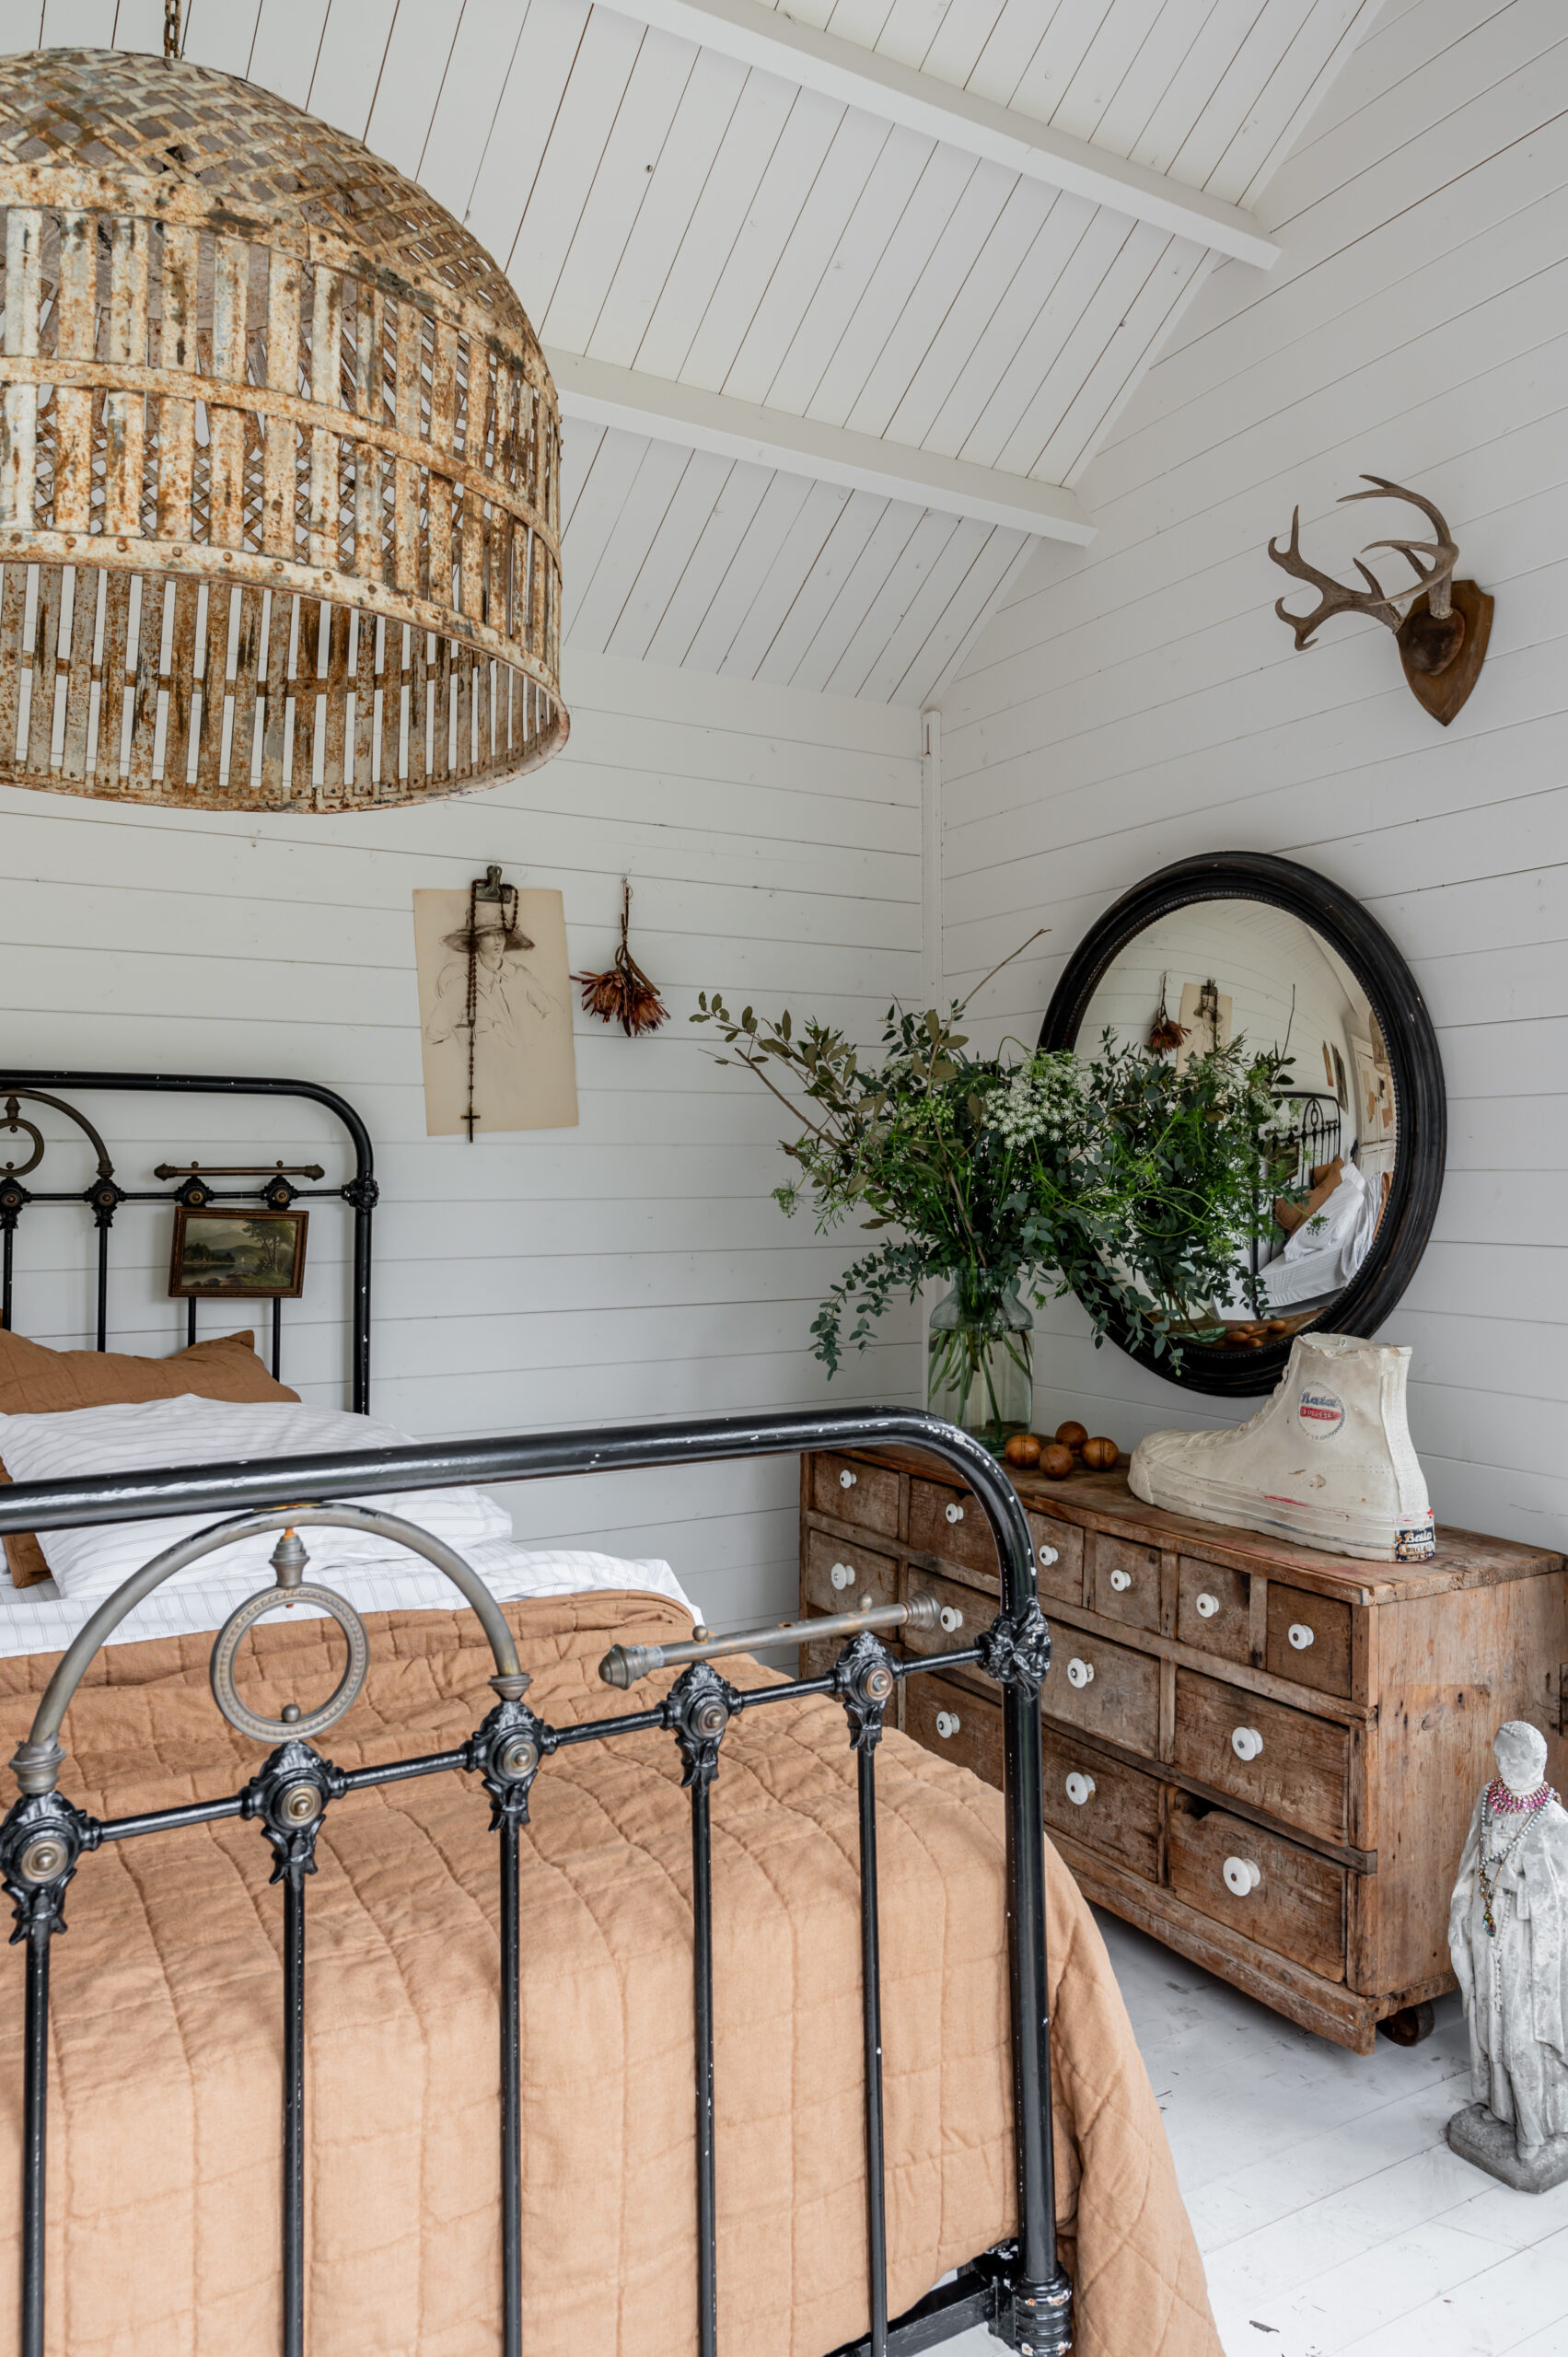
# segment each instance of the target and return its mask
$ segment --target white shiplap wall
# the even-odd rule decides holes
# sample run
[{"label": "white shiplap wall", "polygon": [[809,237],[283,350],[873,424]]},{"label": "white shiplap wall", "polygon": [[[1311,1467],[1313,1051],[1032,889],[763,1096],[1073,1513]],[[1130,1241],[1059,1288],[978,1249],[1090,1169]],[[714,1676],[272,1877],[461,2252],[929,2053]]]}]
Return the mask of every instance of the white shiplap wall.
[{"label": "white shiplap wall", "polygon": [[[1560,0],[1391,0],[1257,209],[1285,254],[1266,284],[1228,264],[1212,276],[1083,485],[1100,534],[1090,554],[1042,550],[980,641],[944,705],[946,964],[957,990],[1040,922],[1053,927],[1045,950],[1005,977],[1006,1028],[1036,1025],[1065,954],[1092,917],[1139,875],[1191,852],[1245,845],[1306,860],[1362,898],[1411,958],[1437,1025],[1450,1093],[1450,1161],[1434,1243],[1386,1337],[1415,1346],[1412,1426],[1441,1516],[1552,1545],[1568,1538],[1565,1191],[1568,1159],[1568,784],[1563,714],[1568,601],[1562,412],[1568,379],[1568,24]],[[1365,470],[1428,488],[1458,530],[1462,566],[1498,599],[1489,661],[1469,706],[1446,732],[1420,713],[1380,626],[1340,620],[1300,656],[1271,609],[1283,584],[1262,552],[1299,499],[1307,541],[1343,576],[1355,546],[1395,525],[1372,509],[1331,510]],[[1128,1443],[1154,1425],[1223,1422],[1225,1414],[1088,1345],[1084,1319],[1067,1305],[1048,1313],[1039,1411],[1049,1423],[1072,1411]]]},{"label": "white shiplap wall", "polygon": [[[808,1351],[810,1316],[845,1256],[772,1204],[783,1118],[747,1075],[715,1069],[687,1019],[701,987],[871,1029],[893,994],[918,993],[921,963],[921,784],[914,714],[577,654],[565,666],[574,727],[567,749],[545,770],[486,795],[412,811],[336,819],[154,814],[0,788],[0,968],[6,1061],[17,1065],[287,1074],[327,1083],[357,1105],[373,1132],[380,1180],[373,1411],[419,1435],[481,1433],[917,1394],[912,1318],[899,1318],[829,1387]],[[666,1030],[633,1043],[578,1013],[579,1128],[467,1142],[424,1138],[410,898],[416,886],[461,885],[493,860],[514,880],[563,889],[574,967],[610,963],[623,871],[633,877],[634,946],[672,1009]],[[712,1616],[788,1605],[796,1591],[796,1459],[541,1486],[512,1495],[518,1534],[667,1555]],[[330,1120],[96,1100],[125,1185],[145,1186],[157,1160],[321,1159],[345,1176]],[[17,1328],[59,1344],[87,1340],[87,1218],[38,1209],[25,1217]],[[165,1299],[169,1215],[125,1208],[115,1234],[114,1344],[157,1353],[179,1346],[184,1312]],[[313,1223],[308,1299],[286,1309],[285,1376],[339,1404],[343,1225],[323,1209]],[[244,1322],[207,1307],[203,1333]]]}]

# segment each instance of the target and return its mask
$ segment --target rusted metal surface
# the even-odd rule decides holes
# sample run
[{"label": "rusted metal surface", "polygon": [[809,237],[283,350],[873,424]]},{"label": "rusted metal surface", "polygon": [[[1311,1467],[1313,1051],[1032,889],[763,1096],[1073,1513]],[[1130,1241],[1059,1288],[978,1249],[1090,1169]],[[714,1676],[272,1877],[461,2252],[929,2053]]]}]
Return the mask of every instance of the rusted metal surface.
[{"label": "rusted metal surface", "polygon": [[173,807],[339,810],[389,806],[471,790],[544,761],[563,743],[568,721],[560,700],[559,417],[543,354],[508,281],[466,230],[417,186],[362,147],[261,88],[190,64],[133,53],[53,50],[0,58],[0,182],[6,334],[0,362],[0,781]]}]

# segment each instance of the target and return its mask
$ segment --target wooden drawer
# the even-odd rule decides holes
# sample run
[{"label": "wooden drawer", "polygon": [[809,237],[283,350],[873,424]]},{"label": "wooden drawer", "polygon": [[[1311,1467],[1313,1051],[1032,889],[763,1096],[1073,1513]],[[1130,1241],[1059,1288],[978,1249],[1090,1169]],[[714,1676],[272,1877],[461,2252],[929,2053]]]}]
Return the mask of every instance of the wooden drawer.
[{"label": "wooden drawer", "polygon": [[[1030,1511],[1028,1517],[1036,1551],[1036,1566],[1039,1587],[1042,1596],[1074,1604],[1083,1603],[1084,1534],[1081,1527]],[[1044,1560],[1054,1552],[1055,1561]]]},{"label": "wooden drawer", "polygon": [[915,1550],[942,1557],[961,1577],[969,1573],[992,1595],[1000,1594],[1000,1573],[995,1545],[982,1508],[969,1492],[916,1479],[911,1484],[910,1545]]},{"label": "wooden drawer", "polygon": [[1003,1783],[1003,1736],[1001,1705],[935,1677],[912,1677],[904,1684],[905,1732],[932,1752],[969,1770],[998,1789]]},{"label": "wooden drawer", "polygon": [[[832,1671],[842,1647],[842,1640],[804,1641],[798,1648],[798,1673],[801,1678],[808,1679],[829,1675]],[[780,1666],[779,1657],[772,1656],[775,1666]]]},{"label": "wooden drawer", "polygon": [[1267,1666],[1272,1674],[1348,1700],[1351,1692],[1351,1604],[1270,1582],[1267,1610]]},{"label": "wooden drawer", "polygon": [[[1349,1737],[1343,1727],[1179,1667],[1176,1674],[1173,1765],[1206,1784],[1229,1794],[1285,1824],[1338,1843],[1346,1841]],[[1232,1738],[1239,1729],[1260,1736],[1260,1747],[1250,1759],[1239,1756]]]},{"label": "wooden drawer", "polygon": [[1244,1664],[1250,1661],[1250,1580],[1248,1574],[1184,1556],[1179,1560],[1178,1639],[1181,1643]]},{"label": "wooden drawer", "polygon": [[923,1655],[945,1653],[972,1645],[995,1616],[991,1599],[978,1596],[973,1589],[912,1565],[907,1572],[905,1597],[926,1592],[935,1596],[947,1620],[932,1631],[907,1628],[898,1633],[907,1652]]},{"label": "wooden drawer", "polygon": [[896,1538],[899,1519],[899,1476],[889,1468],[855,1462],[838,1455],[822,1453],[812,1458],[812,1504],[817,1512]]},{"label": "wooden drawer", "polygon": [[1088,1549],[1088,1608],[1100,1616],[1156,1632],[1160,1627],[1160,1550],[1097,1532],[1090,1535]]},{"label": "wooden drawer", "polygon": [[[1157,1752],[1159,1666],[1156,1659],[1064,1624],[1059,1624],[1052,1630],[1053,1661],[1041,1690],[1042,1710],[1051,1718],[1093,1734],[1097,1733],[1131,1750],[1154,1758]],[[1074,1661],[1092,1675],[1077,1683],[1071,1674]]]},{"label": "wooden drawer", "polygon": [[[854,1609],[863,1595],[870,1592],[878,1605],[898,1602],[898,1564],[895,1559],[855,1544],[852,1545],[818,1530],[807,1532],[801,1580],[801,1602],[827,1612],[841,1613]],[[842,1575],[847,1570],[854,1577],[844,1582]]]},{"label": "wooden drawer", "polygon": [[[1344,1980],[1346,1869],[1216,1808],[1202,1814],[1180,1795],[1169,1821],[1169,1884],[1173,1892],[1198,1910],[1330,1980]],[[1225,1881],[1226,1860],[1237,1860],[1258,1868],[1258,1878],[1250,1890],[1234,1890]]]},{"label": "wooden drawer", "polygon": [[1042,1729],[1044,1773],[1043,1812],[1047,1824],[1085,1846],[1112,1854],[1145,1880],[1158,1882],[1159,1825],[1159,1784],[1154,1777],[1112,1760],[1078,1738],[1045,1724]]}]

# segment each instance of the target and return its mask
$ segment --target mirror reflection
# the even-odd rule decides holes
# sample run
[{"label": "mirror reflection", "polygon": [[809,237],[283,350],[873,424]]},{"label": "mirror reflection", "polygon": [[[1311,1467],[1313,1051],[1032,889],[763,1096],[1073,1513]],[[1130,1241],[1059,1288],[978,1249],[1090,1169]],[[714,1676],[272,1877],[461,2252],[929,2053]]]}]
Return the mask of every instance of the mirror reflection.
[{"label": "mirror reflection", "polygon": [[1150,923],[1123,946],[1101,978],[1078,1028],[1074,1051],[1085,1062],[1127,1048],[1152,1051],[1192,1080],[1193,1059],[1206,1059],[1216,1075],[1250,1074],[1255,1117],[1255,1178],[1250,1218],[1227,1283],[1211,1283],[1202,1299],[1171,1299],[1163,1322],[1185,1350],[1245,1351],[1279,1341],[1308,1324],[1333,1324],[1332,1308],[1372,1249],[1388,1202],[1398,1150],[1398,1114],[1387,1046],[1376,1011],[1342,956],[1301,918],[1263,901],[1228,897],[1193,902]]}]

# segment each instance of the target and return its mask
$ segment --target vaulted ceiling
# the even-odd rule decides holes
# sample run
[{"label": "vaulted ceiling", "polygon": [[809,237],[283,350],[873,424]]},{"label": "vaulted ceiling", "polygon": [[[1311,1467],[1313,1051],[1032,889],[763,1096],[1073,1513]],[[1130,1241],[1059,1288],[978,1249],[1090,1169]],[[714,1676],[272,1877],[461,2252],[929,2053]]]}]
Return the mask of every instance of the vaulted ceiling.
[{"label": "vaulted ceiling", "polygon": [[[565,415],[567,642],[716,673],[913,705],[935,696],[1040,533],[1082,542],[1093,531],[1074,488],[1177,315],[1214,261],[1265,269],[1274,251],[1250,209],[1382,0],[184,0],[185,55],[256,79],[366,141],[465,219],[507,270],[552,357]],[[11,0],[4,44],[161,46],[162,0]]]}]

